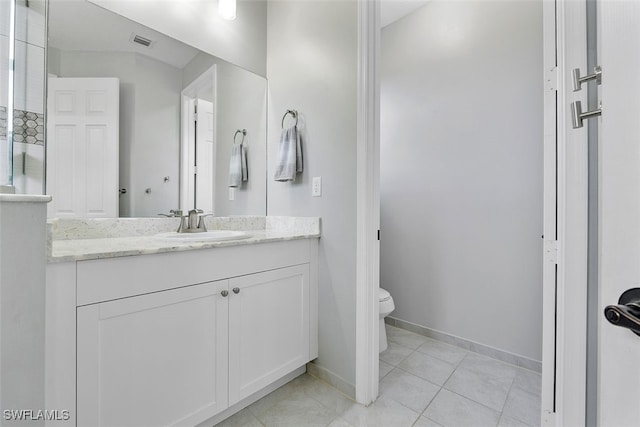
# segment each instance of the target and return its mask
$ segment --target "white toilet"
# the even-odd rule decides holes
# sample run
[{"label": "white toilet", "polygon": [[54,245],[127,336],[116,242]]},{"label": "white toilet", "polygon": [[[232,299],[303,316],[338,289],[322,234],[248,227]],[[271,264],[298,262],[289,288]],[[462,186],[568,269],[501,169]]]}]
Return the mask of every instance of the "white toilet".
[{"label": "white toilet", "polygon": [[384,318],[390,314],[395,308],[394,302],[389,292],[382,288],[379,288],[379,317],[380,321],[379,326],[379,351],[382,352],[387,349],[387,339]]}]

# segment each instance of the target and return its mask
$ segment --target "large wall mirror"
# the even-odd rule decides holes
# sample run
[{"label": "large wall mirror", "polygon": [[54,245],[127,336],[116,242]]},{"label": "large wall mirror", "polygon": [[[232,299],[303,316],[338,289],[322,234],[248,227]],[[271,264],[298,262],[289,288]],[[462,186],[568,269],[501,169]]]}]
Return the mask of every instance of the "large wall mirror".
[{"label": "large wall mirror", "polygon": [[[266,106],[267,86],[264,78],[84,0],[50,0],[48,32],[47,149],[47,193],[53,196],[49,215],[55,217],[145,217],[166,214],[179,208],[184,211],[195,208],[220,216],[239,215],[266,215]],[[233,183],[234,166],[242,161],[246,180]],[[241,143],[244,157],[232,156]]]},{"label": "large wall mirror", "polygon": [[[266,78],[246,70],[84,0],[1,0],[0,5],[0,174],[0,191],[53,195],[49,217],[145,217],[196,208],[219,216],[240,215],[264,215],[266,211]],[[244,168],[239,183],[235,178],[237,165]]]}]

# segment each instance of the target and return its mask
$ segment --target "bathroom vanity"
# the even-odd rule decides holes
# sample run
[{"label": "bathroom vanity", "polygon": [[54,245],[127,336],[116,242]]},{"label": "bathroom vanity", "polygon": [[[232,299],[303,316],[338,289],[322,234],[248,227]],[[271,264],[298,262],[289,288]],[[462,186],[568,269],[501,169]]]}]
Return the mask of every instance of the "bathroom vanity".
[{"label": "bathroom vanity", "polygon": [[[197,425],[205,421],[209,425],[239,410],[304,371],[306,363],[317,357],[317,256],[320,219],[251,217],[237,220],[212,218],[208,229],[231,228],[249,233],[249,238],[216,242],[168,242],[153,235],[173,226],[172,220],[139,219],[152,226],[135,226],[133,220],[120,219],[76,221],[75,225],[53,223],[51,251],[47,268],[47,321],[46,408],[68,409],[72,418],[64,425],[93,426],[133,425]],[[129,221],[128,230],[116,232],[116,236],[104,237]],[[83,240],[83,229],[94,238]],[[143,235],[125,235],[135,229]]]}]

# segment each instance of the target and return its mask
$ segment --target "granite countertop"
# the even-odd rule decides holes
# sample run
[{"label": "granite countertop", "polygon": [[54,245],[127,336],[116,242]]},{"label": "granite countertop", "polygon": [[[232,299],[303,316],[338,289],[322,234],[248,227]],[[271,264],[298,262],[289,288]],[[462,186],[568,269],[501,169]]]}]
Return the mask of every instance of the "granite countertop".
[{"label": "granite countertop", "polygon": [[154,236],[156,234],[175,230],[176,218],[159,219],[157,218],[86,220],[50,220],[50,247],[48,262],[53,263],[119,257],[244,245],[320,237],[320,218],[268,217],[229,217],[227,218],[213,218],[208,221],[207,228],[211,230],[232,230],[243,231],[250,236],[239,239],[222,241],[172,241]]}]

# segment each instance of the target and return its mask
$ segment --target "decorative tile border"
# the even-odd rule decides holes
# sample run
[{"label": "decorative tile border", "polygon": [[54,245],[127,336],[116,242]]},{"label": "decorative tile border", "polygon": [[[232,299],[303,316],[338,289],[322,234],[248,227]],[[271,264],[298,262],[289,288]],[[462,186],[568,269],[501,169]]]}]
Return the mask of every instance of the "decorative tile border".
[{"label": "decorative tile border", "polygon": [[[35,113],[22,110],[14,110],[14,133],[13,138],[14,142],[40,145],[44,145],[44,114]],[[6,122],[5,124],[5,134],[6,132]]]},{"label": "decorative tile border", "polygon": [[7,107],[1,106],[0,107],[0,139],[6,140],[7,136]]},{"label": "decorative tile border", "polygon": [[[44,119],[45,115],[40,113],[30,112],[22,110],[14,110],[13,118],[14,128],[14,142],[38,145],[44,145],[44,132],[45,134]],[[0,139],[7,140],[7,124],[8,116],[7,107],[0,105]]]}]

